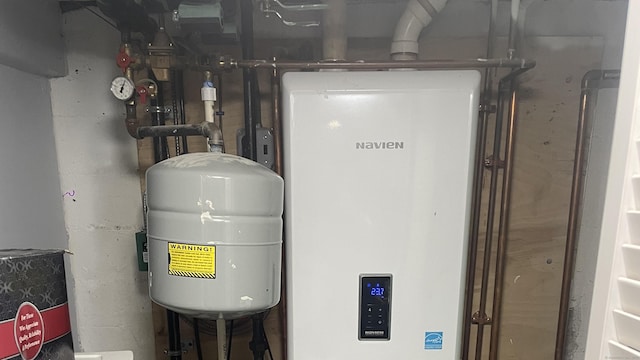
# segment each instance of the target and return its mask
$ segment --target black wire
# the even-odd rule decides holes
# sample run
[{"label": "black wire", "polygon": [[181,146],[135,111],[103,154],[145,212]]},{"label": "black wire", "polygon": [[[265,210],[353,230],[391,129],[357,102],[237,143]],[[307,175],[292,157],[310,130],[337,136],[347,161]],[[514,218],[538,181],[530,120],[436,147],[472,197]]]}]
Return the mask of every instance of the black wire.
[{"label": "black wire", "polygon": [[101,19],[109,25],[113,27],[114,29],[119,30],[117,26],[115,25],[105,17],[100,14],[81,2],[76,0],[70,0],[73,2],[92,13],[93,14]]},{"label": "black wire", "polygon": [[229,332],[228,340],[227,353],[227,359],[230,360],[231,358],[232,340],[233,336],[234,324],[234,320],[231,320],[229,326],[230,327]]},{"label": "black wire", "polygon": [[193,327],[194,331],[195,341],[197,356],[198,360],[203,360],[200,333],[199,326],[199,322],[197,318],[193,318]]}]

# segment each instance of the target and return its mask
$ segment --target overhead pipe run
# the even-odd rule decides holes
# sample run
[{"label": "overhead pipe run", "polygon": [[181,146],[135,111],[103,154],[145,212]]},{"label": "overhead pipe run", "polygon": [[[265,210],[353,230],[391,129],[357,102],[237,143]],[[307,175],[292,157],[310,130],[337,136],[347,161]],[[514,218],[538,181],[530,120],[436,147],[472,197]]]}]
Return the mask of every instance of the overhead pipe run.
[{"label": "overhead pipe run", "polygon": [[404,61],[400,62],[396,61],[366,61],[362,60],[352,61],[335,61],[327,62],[323,61],[303,62],[284,62],[272,60],[238,60],[221,58],[217,65],[220,69],[247,68],[265,68],[285,70],[310,70],[333,69],[358,70],[382,70],[411,68],[418,69],[461,69],[494,68],[530,69],[536,66],[536,61],[524,59],[484,59],[484,58],[461,60],[420,60]]},{"label": "overhead pipe run", "polygon": [[391,58],[394,60],[417,60],[419,51],[418,41],[421,31],[430,24],[433,19],[445,6],[448,0],[410,0],[396,27],[391,48]]}]

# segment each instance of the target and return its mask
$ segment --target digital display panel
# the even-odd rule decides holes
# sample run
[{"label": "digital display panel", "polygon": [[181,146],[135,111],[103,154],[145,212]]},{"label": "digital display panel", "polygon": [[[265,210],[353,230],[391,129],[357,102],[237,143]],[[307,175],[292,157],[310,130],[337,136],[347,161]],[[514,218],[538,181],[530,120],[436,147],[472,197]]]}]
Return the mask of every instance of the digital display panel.
[{"label": "digital display panel", "polygon": [[360,275],[360,312],[359,317],[360,321],[359,340],[390,340],[391,288],[391,275]]},{"label": "digital display panel", "polygon": [[375,286],[377,287],[372,287],[370,293],[373,296],[384,296],[384,292],[385,288],[383,287]]}]

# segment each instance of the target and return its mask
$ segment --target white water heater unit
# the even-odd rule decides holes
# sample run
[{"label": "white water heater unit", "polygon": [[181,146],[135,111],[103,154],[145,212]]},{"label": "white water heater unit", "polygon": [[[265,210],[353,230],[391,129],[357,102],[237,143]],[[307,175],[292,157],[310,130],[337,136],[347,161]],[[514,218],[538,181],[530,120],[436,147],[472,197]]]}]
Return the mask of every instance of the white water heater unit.
[{"label": "white water heater unit", "polygon": [[177,312],[199,317],[219,319],[231,319],[263,311],[276,305],[280,299],[283,193],[283,181],[277,174],[257,163],[237,156],[218,153],[193,153],[172,158],[151,166],[146,177],[148,212],[149,282],[150,296],[154,302]]},{"label": "white water heater unit", "polygon": [[477,71],[382,71],[378,72],[340,72],[288,73],[283,76],[283,96],[287,253],[288,348],[291,360],[378,360],[401,359],[455,360],[460,358],[465,274],[480,75]]}]

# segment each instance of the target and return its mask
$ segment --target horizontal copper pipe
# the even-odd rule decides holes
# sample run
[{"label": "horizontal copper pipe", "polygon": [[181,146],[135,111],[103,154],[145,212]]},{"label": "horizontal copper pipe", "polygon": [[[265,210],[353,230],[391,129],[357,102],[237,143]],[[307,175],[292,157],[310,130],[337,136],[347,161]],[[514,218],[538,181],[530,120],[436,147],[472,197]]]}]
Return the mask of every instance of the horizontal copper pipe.
[{"label": "horizontal copper pipe", "polygon": [[303,62],[284,62],[268,60],[229,60],[221,59],[218,65],[223,68],[265,68],[310,70],[315,69],[335,69],[358,70],[407,69],[405,68],[419,69],[462,69],[485,68],[498,68],[529,69],[535,67],[535,61],[523,59],[480,59],[456,60],[428,60],[406,61],[392,61],[388,60],[376,61],[325,61]]}]

